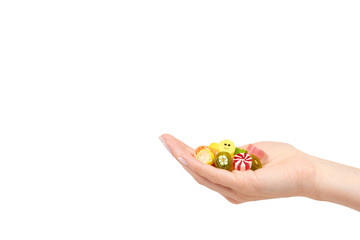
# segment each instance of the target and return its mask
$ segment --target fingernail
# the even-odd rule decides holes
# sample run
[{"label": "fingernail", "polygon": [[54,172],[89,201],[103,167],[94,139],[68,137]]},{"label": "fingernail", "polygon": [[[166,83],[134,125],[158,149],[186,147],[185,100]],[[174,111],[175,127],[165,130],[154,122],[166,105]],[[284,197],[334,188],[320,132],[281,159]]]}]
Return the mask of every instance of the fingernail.
[{"label": "fingernail", "polygon": [[183,158],[182,157],[178,157],[178,159],[182,164],[187,165],[187,164]]},{"label": "fingernail", "polygon": [[169,148],[165,142],[165,140],[160,136],[159,138],[161,142],[162,142],[164,146],[168,151],[170,154],[171,152]]}]

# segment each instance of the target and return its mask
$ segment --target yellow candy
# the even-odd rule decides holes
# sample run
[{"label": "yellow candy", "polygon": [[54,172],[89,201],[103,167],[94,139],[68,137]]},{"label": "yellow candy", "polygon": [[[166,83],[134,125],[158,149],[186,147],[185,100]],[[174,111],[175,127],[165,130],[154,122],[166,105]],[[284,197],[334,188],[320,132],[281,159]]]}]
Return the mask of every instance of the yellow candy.
[{"label": "yellow candy", "polygon": [[211,165],[214,163],[214,155],[212,151],[207,148],[205,148],[201,150],[196,154],[196,159],[206,164]]},{"label": "yellow candy", "polygon": [[224,140],[219,143],[218,148],[220,152],[227,152],[231,154],[232,155],[234,155],[235,151],[236,148],[234,143],[232,141],[228,140]]},{"label": "yellow candy", "polygon": [[214,153],[215,156],[219,151],[219,147],[218,149],[219,145],[218,143],[211,143],[209,146],[210,150]]}]

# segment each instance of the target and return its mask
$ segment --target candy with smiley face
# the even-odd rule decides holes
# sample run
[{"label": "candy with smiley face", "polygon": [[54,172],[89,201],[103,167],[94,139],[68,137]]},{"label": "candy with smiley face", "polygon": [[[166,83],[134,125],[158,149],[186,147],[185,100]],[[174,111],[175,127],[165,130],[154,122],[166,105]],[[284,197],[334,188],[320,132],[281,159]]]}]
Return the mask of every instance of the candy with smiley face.
[{"label": "candy with smiley face", "polygon": [[232,155],[234,155],[235,151],[236,148],[234,143],[232,141],[228,140],[224,140],[220,142],[218,148],[220,152],[227,152]]}]

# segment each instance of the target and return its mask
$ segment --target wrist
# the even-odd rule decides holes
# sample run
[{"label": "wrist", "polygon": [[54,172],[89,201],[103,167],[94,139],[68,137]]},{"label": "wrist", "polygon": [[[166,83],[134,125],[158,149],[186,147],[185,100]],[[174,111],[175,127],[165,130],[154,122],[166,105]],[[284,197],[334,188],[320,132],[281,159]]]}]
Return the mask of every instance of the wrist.
[{"label": "wrist", "polygon": [[300,152],[300,157],[303,168],[304,169],[300,172],[302,173],[300,176],[298,185],[299,187],[299,196],[302,196],[314,199],[316,199],[317,195],[317,183],[316,179],[317,173],[316,163],[317,161],[316,157]]},{"label": "wrist", "polygon": [[308,196],[313,199],[323,201],[327,201],[339,204],[350,207],[355,209],[360,210],[360,170],[356,168],[351,167],[319,158],[313,157],[311,156],[310,158],[315,170],[312,185],[313,187]]}]

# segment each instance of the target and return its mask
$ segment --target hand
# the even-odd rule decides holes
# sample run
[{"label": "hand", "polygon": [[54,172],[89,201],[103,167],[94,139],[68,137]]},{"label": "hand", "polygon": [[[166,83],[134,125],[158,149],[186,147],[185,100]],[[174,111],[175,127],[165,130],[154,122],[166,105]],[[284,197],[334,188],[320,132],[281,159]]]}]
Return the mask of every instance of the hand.
[{"label": "hand", "polygon": [[[207,187],[221,194],[230,202],[235,204],[257,200],[275,198],[297,196],[305,196],[312,197],[315,193],[314,182],[315,168],[310,156],[285,143],[269,142],[261,142],[253,144],[267,153],[261,160],[263,168],[253,171],[241,171],[233,170],[232,172],[216,168],[202,163],[195,159],[193,149],[177,139],[170,135],[164,133],[160,138],[167,147],[171,153],[193,177],[198,183]],[[247,149],[246,145],[239,148]]]}]

